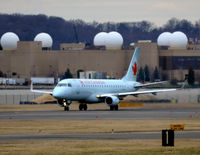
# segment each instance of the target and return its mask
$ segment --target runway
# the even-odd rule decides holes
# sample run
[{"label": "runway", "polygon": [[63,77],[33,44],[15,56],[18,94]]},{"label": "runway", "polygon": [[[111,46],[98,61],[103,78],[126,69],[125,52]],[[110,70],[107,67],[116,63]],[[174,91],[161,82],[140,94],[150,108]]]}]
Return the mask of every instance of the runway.
[{"label": "runway", "polygon": [[[11,140],[134,140],[139,140],[157,139],[161,139],[162,137],[161,131],[159,132],[139,132],[119,133],[101,133],[81,134],[25,134],[5,135],[0,135],[0,141]],[[175,131],[175,139],[200,139],[200,131]]]},{"label": "runway", "polygon": [[[120,109],[119,111],[99,110],[77,111],[78,110],[66,111],[59,110],[45,111],[7,111],[9,112],[1,111],[0,114],[0,120],[4,121],[15,120],[98,120],[135,120],[142,119],[146,120],[151,119],[175,119],[200,118],[200,109],[192,107],[186,108],[180,107],[182,108],[150,108],[144,109],[146,108],[134,109]],[[104,133],[82,133],[84,134],[77,133],[55,134],[18,134],[0,135],[0,141],[9,140],[125,140],[142,139],[146,140],[151,139],[161,139],[161,131],[157,132],[136,132]],[[179,132],[175,131],[175,139],[200,139],[200,131],[183,131]]]},{"label": "runway", "polygon": [[147,119],[179,119],[196,118],[200,118],[200,108],[158,108],[156,109],[121,109],[118,111],[100,110],[78,111],[61,111],[56,110],[54,111],[13,111],[7,112],[1,111],[0,114],[0,120],[11,120],[9,119],[16,120],[87,120],[100,119],[104,120],[109,119],[113,120],[116,119]]}]

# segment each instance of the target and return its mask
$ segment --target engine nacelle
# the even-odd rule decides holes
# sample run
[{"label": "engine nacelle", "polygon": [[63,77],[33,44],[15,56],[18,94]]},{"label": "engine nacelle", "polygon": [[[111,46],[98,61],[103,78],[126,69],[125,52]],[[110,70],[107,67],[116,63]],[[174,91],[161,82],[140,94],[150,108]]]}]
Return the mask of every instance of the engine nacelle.
[{"label": "engine nacelle", "polygon": [[105,98],[105,103],[110,106],[118,105],[120,101],[118,97],[114,96],[109,96]]}]

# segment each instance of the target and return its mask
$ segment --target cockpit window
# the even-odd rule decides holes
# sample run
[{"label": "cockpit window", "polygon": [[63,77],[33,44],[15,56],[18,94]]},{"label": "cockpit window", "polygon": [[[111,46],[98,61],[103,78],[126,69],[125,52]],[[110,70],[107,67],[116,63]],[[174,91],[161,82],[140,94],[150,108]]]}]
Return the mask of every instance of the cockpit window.
[{"label": "cockpit window", "polygon": [[67,87],[67,84],[63,83],[60,83],[56,85],[59,87]]},{"label": "cockpit window", "polygon": [[72,84],[70,83],[59,83],[58,82],[57,87],[72,87]]}]

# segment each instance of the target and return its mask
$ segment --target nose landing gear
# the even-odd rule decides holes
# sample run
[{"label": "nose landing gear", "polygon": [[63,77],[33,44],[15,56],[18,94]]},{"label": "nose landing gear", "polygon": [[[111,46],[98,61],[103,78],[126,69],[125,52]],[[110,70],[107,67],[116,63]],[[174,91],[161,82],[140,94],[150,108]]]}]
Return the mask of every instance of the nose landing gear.
[{"label": "nose landing gear", "polygon": [[64,106],[64,111],[69,111],[69,106]]},{"label": "nose landing gear", "polygon": [[58,99],[58,104],[63,107],[64,107],[64,111],[69,111],[69,106],[71,103],[71,101],[69,100],[62,99]]},{"label": "nose landing gear", "polygon": [[69,111],[69,105],[72,103],[70,102],[72,101],[68,100],[63,99],[64,112],[65,111]]}]

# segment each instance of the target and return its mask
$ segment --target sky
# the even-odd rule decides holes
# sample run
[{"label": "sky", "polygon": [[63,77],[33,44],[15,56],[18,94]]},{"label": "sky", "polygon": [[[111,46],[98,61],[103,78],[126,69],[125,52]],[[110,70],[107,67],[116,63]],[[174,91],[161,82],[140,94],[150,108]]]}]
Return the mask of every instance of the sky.
[{"label": "sky", "polygon": [[199,21],[200,19],[200,0],[0,0],[0,13],[6,13],[11,14],[15,13],[28,14],[44,14],[48,16],[56,16],[61,17],[67,20],[76,19],[80,19],[89,22],[97,21],[98,22],[136,22],[140,21],[145,20],[152,22],[157,26],[161,26],[173,17],[180,19],[186,19],[192,22]]}]

